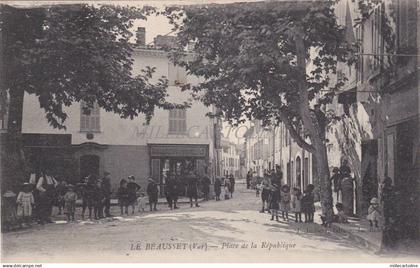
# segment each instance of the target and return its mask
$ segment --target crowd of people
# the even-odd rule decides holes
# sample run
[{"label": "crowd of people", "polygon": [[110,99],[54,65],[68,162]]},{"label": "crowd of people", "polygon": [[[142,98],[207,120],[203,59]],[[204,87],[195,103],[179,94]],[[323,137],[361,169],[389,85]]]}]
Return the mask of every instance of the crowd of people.
[{"label": "crowd of people", "polygon": [[[64,213],[68,222],[76,221],[76,207],[82,207],[80,216],[83,221],[87,212],[89,220],[111,217],[111,198],[117,198],[121,216],[145,211],[148,203],[150,211],[157,211],[160,188],[162,190],[170,209],[178,209],[178,196],[188,196],[190,203],[190,207],[200,207],[198,200],[200,196],[207,202],[210,198],[211,179],[206,175],[200,177],[193,172],[189,172],[181,178],[173,173],[166,173],[163,189],[153,178],[149,177],[146,189],[142,189],[132,175],[120,180],[118,188],[112,191],[110,173],[105,171],[102,178],[92,175],[85,176],[79,183],[71,184],[65,180],[53,178],[50,171],[46,170],[38,176],[31,176],[30,180],[22,185],[18,194],[8,190],[3,196],[5,201],[3,212],[10,213],[4,218],[15,219],[21,224],[28,225],[36,221],[40,224],[51,223],[52,212],[55,205],[58,209],[58,216]],[[225,199],[232,198],[235,187],[235,179],[232,174],[225,178],[221,177],[216,178],[214,184],[214,190],[217,202],[223,192]]]},{"label": "crowd of people", "polygon": [[261,213],[270,212],[271,216],[271,220],[279,221],[280,215],[284,221],[289,221],[289,212],[294,214],[295,222],[303,222],[302,217],[302,213],[304,216],[304,222],[313,222],[314,220],[315,207],[314,202],[314,185],[310,184],[303,191],[298,187],[291,187],[286,184],[281,185],[282,179],[282,173],[279,167],[277,165],[275,170],[271,170],[264,172],[264,176],[260,178],[252,174],[254,173],[250,170],[247,175],[247,189],[255,189],[257,197],[261,197],[262,206],[260,212]]}]

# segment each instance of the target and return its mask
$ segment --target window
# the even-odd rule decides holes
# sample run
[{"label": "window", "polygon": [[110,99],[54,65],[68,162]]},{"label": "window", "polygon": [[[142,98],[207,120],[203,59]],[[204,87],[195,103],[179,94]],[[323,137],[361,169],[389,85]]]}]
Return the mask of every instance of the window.
[{"label": "window", "polygon": [[168,66],[168,75],[169,85],[182,85],[186,83],[187,79],[187,72],[184,67],[176,66],[170,62]]},{"label": "window", "polygon": [[83,132],[100,132],[100,109],[97,103],[93,103],[93,108],[89,108],[87,104],[85,102],[81,102],[80,108],[81,106],[80,131]]},{"label": "window", "polygon": [[301,160],[299,156],[296,159],[296,185],[297,187],[301,187]]},{"label": "window", "polygon": [[174,109],[169,111],[169,134],[185,134],[187,129],[186,124],[186,110],[182,109]]}]

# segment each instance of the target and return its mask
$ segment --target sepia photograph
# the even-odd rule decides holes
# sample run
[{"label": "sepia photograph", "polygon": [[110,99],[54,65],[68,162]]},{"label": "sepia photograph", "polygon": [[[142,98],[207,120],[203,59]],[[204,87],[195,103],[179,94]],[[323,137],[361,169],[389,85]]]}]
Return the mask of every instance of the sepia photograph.
[{"label": "sepia photograph", "polygon": [[390,267],[419,268],[420,261],[420,0],[224,0],[0,1],[0,169],[1,193],[1,267],[41,267],[48,264],[209,263],[345,263],[375,263]]}]

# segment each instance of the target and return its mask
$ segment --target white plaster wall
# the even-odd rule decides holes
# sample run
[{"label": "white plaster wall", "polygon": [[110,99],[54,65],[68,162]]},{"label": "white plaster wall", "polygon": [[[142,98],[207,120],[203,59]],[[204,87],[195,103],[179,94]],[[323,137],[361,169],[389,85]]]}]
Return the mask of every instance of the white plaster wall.
[{"label": "white plaster wall", "polygon": [[[46,120],[44,111],[39,106],[37,96],[25,94],[23,120],[23,133],[64,134],[72,134],[72,144],[78,144],[86,142],[94,142],[102,144],[119,145],[144,145],[148,143],[204,144],[210,144],[210,154],[213,154],[212,143],[213,131],[212,124],[212,120],[204,115],[211,109],[198,102],[193,102],[192,107],[187,110],[187,136],[181,136],[168,135],[169,117],[169,111],[157,109],[153,118],[148,126],[145,126],[144,116],[140,115],[132,120],[128,119],[122,119],[116,114],[102,110],[100,112],[100,117],[101,133],[94,133],[94,139],[90,140],[86,139],[86,133],[80,132],[80,104],[76,103],[64,109],[69,116],[65,123],[67,129],[63,130],[53,129]],[[134,60],[133,75],[139,74],[141,70],[147,66],[157,67],[152,80],[155,81],[162,76],[168,77],[169,61],[165,54],[161,52],[143,51],[137,51],[133,56]],[[171,80],[168,90],[168,100],[172,102],[182,103],[190,98],[189,92],[182,92]],[[186,80],[192,83],[199,83],[199,78],[190,76]]]}]

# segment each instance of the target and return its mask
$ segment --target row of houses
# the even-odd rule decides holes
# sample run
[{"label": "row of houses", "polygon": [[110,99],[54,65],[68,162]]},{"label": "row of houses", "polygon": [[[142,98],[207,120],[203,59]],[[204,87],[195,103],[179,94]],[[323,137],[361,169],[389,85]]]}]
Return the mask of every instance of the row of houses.
[{"label": "row of houses", "polygon": [[314,159],[310,153],[304,150],[297,145],[290,136],[286,127],[282,123],[277,126],[263,127],[260,120],[254,120],[251,127],[244,133],[246,153],[246,166],[248,171],[252,170],[256,176],[262,177],[266,173],[277,168],[281,169],[283,176],[283,183],[303,189],[309,184],[313,184],[313,175],[315,166]]},{"label": "row of houses", "polygon": [[[339,119],[330,121],[327,127],[326,140],[330,168],[339,167],[344,158],[348,160],[354,179],[354,215],[365,216],[371,197],[379,197],[383,181],[387,176],[392,179],[398,199],[401,216],[409,219],[406,226],[419,226],[420,202],[420,77],[418,73],[420,65],[420,5],[418,0],[394,0],[372,1],[370,9],[364,11],[362,15],[363,8],[359,5],[368,1],[341,0],[337,2],[336,13],[339,23],[346,27],[346,36],[348,42],[359,42],[358,63],[353,65],[339,64],[337,75],[331,75],[331,80],[335,81],[343,76],[347,77],[346,85],[336,95],[332,104],[320,106],[324,114],[334,113]],[[263,129],[259,121],[254,121],[245,135],[246,157],[246,167],[261,177],[264,172],[277,165],[283,170],[283,182],[303,188],[309,183],[317,184],[316,171],[316,162],[312,155],[301,148],[295,143],[283,125]],[[407,237],[418,237],[418,228],[411,228],[412,232],[407,232]]]}]

